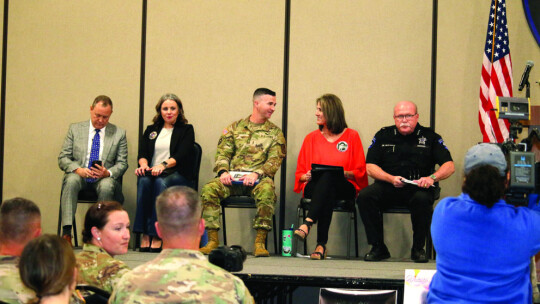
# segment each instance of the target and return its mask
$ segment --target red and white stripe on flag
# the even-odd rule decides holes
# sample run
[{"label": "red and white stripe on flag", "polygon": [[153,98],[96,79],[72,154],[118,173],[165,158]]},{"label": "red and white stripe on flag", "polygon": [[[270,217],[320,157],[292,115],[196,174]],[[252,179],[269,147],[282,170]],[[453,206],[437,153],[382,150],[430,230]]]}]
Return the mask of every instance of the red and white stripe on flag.
[{"label": "red and white stripe on flag", "polygon": [[509,41],[506,14],[506,7],[505,0],[492,0],[489,19],[485,46],[484,51],[481,77],[479,107],[479,123],[483,138],[483,142],[502,143],[509,135],[509,128],[510,124],[507,120],[497,119],[495,112],[497,96],[512,97],[513,93],[512,87],[513,83],[512,74],[512,66],[509,45]]}]

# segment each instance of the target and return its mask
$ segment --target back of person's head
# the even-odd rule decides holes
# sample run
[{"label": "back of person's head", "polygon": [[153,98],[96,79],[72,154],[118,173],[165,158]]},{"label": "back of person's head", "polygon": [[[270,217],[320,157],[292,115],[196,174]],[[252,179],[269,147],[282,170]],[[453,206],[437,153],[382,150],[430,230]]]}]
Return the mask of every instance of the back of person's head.
[{"label": "back of person's head", "polygon": [[19,272],[23,284],[35,292],[38,299],[48,296],[53,296],[59,294],[65,290],[66,286],[70,288],[74,287],[76,262],[74,254],[70,244],[56,235],[45,234],[29,242],[24,249],[19,262]]},{"label": "back of person's head", "polygon": [[[321,109],[323,113],[326,123],[327,128],[334,134],[340,134],[347,126],[345,118],[344,109],[340,98],[333,94],[325,94],[316,99],[316,105],[320,104]],[[322,130],[323,126],[318,126]]]},{"label": "back of person's head", "polygon": [[174,186],[168,188],[159,195],[156,200],[156,205],[157,219],[162,233],[166,236],[171,235],[190,234],[195,232],[201,219],[201,204],[199,196],[197,192],[191,188],[184,186]]},{"label": "back of person's head", "polygon": [[85,216],[84,227],[82,233],[84,243],[91,243],[93,237],[92,232],[92,227],[95,227],[101,231],[108,221],[109,214],[114,211],[126,211],[123,207],[119,202],[113,201],[102,201],[94,204],[89,208]]},{"label": "back of person's head", "polygon": [[505,192],[506,184],[507,163],[504,155],[501,149],[496,144],[487,144],[483,143],[472,147],[468,151],[465,157],[465,164],[464,168],[465,174],[465,178],[462,187],[462,191],[470,196],[473,200],[490,208],[498,201],[502,198]]},{"label": "back of person's head", "polygon": [[5,200],[0,207],[0,243],[11,242],[18,243],[22,245],[26,244],[30,240],[41,234],[41,215],[39,207],[33,202],[24,198],[17,197],[11,199]]},{"label": "back of person's head", "polygon": [[265,88],[259,88],[255,90],[253,94],[253,101],[257,100],[258,97],[264,95],[276,96],[276,93],[273,91],[269,89]]}]

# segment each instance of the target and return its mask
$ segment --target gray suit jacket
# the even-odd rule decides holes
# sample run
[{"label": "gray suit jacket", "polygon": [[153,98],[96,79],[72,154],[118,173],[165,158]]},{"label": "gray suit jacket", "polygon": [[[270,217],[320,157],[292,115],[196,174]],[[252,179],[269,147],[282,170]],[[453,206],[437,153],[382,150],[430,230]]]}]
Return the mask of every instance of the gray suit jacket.
[{"label": "gray suit jacket", "polygon": [[[88,151],[89,131],[90,120],[71,124],[64,142],[60,153],[58,157],[58,162],[60,169],[66,173],[70,173],[80,167],[84,167],[84,162]],[[113,178],[117,180],[124,174],[128,167],[127,159],[128,154],[126,134],[125,130],[121,129],[110,123],[106,127],[103,143],[104,145],[102,155],[102,160],[104,165],[112,174]]]}]

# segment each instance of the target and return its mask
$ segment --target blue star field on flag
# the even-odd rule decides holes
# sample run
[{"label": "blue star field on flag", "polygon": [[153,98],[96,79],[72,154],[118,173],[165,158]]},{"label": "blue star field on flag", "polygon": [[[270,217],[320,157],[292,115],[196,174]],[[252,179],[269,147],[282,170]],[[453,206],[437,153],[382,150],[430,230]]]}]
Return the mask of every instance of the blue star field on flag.
[{"label": "blue star field on flag", "polygon": [[506,5],[505,0],[495,0],[491,6],[486,40],[485,51],[487,58],[492,58],[492,62],[496,61],[505,56],[510,52],[506,13]]}]

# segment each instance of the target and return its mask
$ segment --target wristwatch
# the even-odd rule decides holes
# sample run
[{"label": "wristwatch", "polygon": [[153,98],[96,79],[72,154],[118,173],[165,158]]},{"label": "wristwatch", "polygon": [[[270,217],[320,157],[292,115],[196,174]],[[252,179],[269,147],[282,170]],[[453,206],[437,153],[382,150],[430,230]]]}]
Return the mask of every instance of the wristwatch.
[{"label": "wristwatch", "polygon": [[437,177],[433,174],[428,177],[432,178],[435,182],[437,181]]},{"label": "wristwatch", "polygon": [[160,164],[163,165],[165,169],[166,169],[168,165],[167,161],[164,161]]}]

